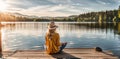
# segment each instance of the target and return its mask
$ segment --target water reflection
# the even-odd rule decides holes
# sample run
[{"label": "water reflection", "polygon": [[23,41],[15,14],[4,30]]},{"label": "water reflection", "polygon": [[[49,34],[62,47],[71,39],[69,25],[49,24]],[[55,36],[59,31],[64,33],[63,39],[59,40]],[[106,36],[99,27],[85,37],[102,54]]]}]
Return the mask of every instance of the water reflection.
[{"label": "water reflection", "polygon": [[[114,51],[115,54],[120,55],[120,53],[118,53],[118,51],[120,52],[120,45],[119,47],[120,41],[120,23],[90,23],[92,22],[88,23],[76,23],[66,22],[68,23],[62,22],[58,22],[55,24],[59,26],[59,29],[58,27],[57,32],[59,32],[61,38],[61,42],[67,41],[68,43],[67,48],[80,48],[85,47],[83,48],[87,47],[86,48],[90,47],[94,47],[98,46],[101,47],[106,50],[110,50]],[[8,23],[4,22],[1,24],[5,25],[2,29],[2,36],[3,46],[3,50],[19,50],[23,49],[21,50],[33,49],[37,50],[39,49],[43,49],[45,39],[44,41],[44,37],[47,30],[47,28],[48,22],[17,22],[13,23],[9,22]]]},{"label": "water reflection", "polygon": [[120,35],[120,23],[117,23],[116,30],[117,32],[116,33]]}]

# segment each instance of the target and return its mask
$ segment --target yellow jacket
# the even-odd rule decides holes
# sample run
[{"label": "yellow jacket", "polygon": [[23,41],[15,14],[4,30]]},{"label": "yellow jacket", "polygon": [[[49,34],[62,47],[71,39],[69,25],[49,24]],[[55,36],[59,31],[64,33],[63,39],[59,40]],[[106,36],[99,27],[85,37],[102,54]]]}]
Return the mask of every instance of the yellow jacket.
[{"label": "yellow jacket", "polygon": [[46,34],[45,38],[46,42],[45,40],[46,48],[46,52],[49,54],[57,53],[59,50],[60,42],[60,38],[59,34],[55,32],[55,33],[52,34],[52,35],[50,40],[49,37],[48,33]]}]

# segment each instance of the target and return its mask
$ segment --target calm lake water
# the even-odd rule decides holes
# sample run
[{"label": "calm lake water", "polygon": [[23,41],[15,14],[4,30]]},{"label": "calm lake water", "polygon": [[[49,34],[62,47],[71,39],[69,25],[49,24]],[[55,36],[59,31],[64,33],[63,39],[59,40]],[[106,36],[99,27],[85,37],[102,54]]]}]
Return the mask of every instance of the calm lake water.
[{"label": "calm lake water", "polygon": [[[101,23],[103,24],[99,23],[79,23],[73,22],[75,23],[71,22],[56,22],[56,25],[60,26],[57,28],[57,32],[60,34],[61,42],[68,42],[68,44],[66,48],[92,48],[98,46],[105,50],[109,50],[113,51],[114,54],[118,56],[120,56],[120,23]],[[4,51],[13,50],[41,50],[39,49],[43,50],[44,49],[45,35],[45,34],[47,30],[48,22],[2,22],[2,24],[6,26],[2,27],[1,32],[2,30],[2,42],[3,46],[2,46]]]}]

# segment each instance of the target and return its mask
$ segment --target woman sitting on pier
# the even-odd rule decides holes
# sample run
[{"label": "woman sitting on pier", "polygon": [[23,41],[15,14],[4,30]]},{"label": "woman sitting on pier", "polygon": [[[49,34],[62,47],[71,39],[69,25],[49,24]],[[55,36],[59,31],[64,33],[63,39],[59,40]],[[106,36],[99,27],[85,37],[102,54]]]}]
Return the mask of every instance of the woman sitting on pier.
[{"label": "woman sitting on pier", "polygon": [[46,47],[46,51],[48,54],[52,54],[61,53],[63,49],[64,49],[67,44],[66,42],[64,43],[60,43],[60,38],[59,33],[56,32],[56,28],[59,27],[55,25],[54,21],[51,21],[48,27],[48,32],[47,32],[45,37],[46,43],[45,41]]}]

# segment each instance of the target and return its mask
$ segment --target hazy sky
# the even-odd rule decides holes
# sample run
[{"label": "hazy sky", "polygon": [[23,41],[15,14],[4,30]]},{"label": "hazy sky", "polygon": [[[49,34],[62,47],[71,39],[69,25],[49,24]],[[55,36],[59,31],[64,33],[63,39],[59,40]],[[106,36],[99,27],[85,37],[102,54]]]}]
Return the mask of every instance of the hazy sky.
[{"label": "hazy sky", "polygon": [[120,0],[2,0],[8,5],[7,7],[7,11],[12,12],[17,12],[28,15],[32,15],[43,16],[64,16],[73,15],[77,15],[83,13],[94,11],[109,10],[118,9],[118,7],[120,4]]}]

